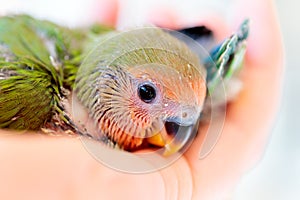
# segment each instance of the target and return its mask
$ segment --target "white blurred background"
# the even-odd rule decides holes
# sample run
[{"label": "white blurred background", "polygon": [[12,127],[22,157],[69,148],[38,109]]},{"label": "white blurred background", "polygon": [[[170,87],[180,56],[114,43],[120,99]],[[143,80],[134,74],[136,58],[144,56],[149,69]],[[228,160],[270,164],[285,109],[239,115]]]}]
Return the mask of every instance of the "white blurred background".
[{"label": "white blurred background", "polygon": [[[298,55],[300,46],[299,38],[300,36],[300,27],[299,23],[300,19],[300,1],[294,0],[276,0],[277,8],[282,29],[286,53],[286,69],[283,94],[281,106],[277,121],[263,159],[255,168],[245,175],[234,194],[234,200],[295,200],[300,199],[300,122],[298,114],[300,114],[300,108],[298,104],[300,101],[300,78],[297,77],[300,73],[300,60]],[[61,24],[71,26],[76,26],[90,23],[97,14],[93,12],[96,0],[54,0],[50,1],[42,0],[0,0],[0,14],[24,12],[29,13],[37,17],[49,19]],[[208,9],[212,9],[227,13],[231,0],[214,0],[212,1],[194,1],[197,5],[181,2],[180,6],[174,7],[175,11],[179,9],[184,10],[186,21],[195,17],[193,12],[187,12],[189,10],[197,8],[197,13],[204,12]],[[145,14],[142,10],[153,5],[155,1],[146,0],[137,7],[132,6],[136,0],[123,0],[122,4],[124,8],[119,15],[131,16],[136,21],[129,21],[131,25],[137,24],[145,20]],[[128,20],[122,20],[117,23],[121,26],[127,25]]]}]

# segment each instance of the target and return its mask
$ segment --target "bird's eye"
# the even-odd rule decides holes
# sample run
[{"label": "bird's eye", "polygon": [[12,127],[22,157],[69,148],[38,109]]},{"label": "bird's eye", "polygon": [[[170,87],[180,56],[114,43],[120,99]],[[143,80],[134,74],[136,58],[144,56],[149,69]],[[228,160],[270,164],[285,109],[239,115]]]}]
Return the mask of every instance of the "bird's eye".
[{"label": "bird's eye", "polygon": [[156,91],[155,87],[152,84],[146,83],[142,84],[138,87],[138,94],[140,99],[146,103],[150,103],[155,99],[156,95]]}]

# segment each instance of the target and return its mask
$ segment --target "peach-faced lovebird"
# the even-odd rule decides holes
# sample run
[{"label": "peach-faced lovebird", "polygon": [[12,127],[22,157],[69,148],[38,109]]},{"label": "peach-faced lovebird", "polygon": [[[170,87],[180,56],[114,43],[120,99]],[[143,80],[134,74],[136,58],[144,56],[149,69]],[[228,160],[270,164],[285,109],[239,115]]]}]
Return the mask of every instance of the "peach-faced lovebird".
[{"label": "peach-faced lovebird", "polygon": [[[204,111],[225,103],[230,99],[225,100],[218,97],[218,92],[222,86],[230,94],[230,81],[237,76],[237,72],[242,64],[244,53],[246,47],[245,43],[248,33],[248,20],[244,22],[238,31],[220,44],[214,46],[213,33],[204,27],[195,27],[183,29],[175,32],[154,27],[150,27],[120,31],[101,25],[94,25],[89,28],[71,29],[57,25],[48,21],[38,20],[25,15],[7,16],[0,18],[0,128],[5,128],[19,130],[40,130],[40,132],[69,132],[85,135],[124,150],[131,151],[151,147],[160,147],[165,148],[166,154],[171,154],[182,149],[195,131],[204,114]],[[71,97],[76,98],[85,110],[93,126],[93,131],[89,132],[82,123],[77,121],[68,108]],[[195,44],[203,47],[211,53],[204,58],[195,49]],[[216,99],[216,105],[207,103],[208,96]],[[193,45],[183,38],[189,38]]]}]

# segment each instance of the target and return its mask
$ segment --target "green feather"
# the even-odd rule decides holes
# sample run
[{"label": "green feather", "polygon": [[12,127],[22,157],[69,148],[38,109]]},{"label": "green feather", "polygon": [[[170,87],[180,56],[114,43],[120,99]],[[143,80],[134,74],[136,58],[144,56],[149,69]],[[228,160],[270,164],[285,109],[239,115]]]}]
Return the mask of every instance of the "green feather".
[{"label": "green feather", "polygon": [[0,128],[27,129],[36,130],[40,128],[56,113],[67,123],[70,123],[64,111],[61,101],[64,97],[64,89],[71,89],[74,82],[78,67],[81,63],[83,52],[92,35],[96,35],[111,30],[105,27],[101,30],[101,26],[95,26],[90,29],[83,29],[73,30],[60,26],[48,21],[37,20],[25,15],[18,15],[16,16],[8,16],[0,18]]},{"label": "green feather", "polygon": [[208,92],[212,94],[217,86],[219,87],[222,81],[226,81],[232,78],[240,69],[243,63],[243,59],[245,54],[246,46],[246,40],[248,36],[249,32],[249,20],[245,20],[239,28],[239,30],[230,37],[226,39],[223,43],[216,47],[211,53],[211,59],[208,59],[205,64],[208,72],[207,78],[208,86]]}]

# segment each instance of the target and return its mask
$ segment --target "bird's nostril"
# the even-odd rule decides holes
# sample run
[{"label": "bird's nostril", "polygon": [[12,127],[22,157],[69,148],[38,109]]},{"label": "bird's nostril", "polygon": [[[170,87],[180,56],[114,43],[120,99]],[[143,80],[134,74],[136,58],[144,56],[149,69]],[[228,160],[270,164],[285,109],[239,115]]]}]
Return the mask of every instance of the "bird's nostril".
[{"label": "bird's nostril", "polygon": [[168,135],[176,136],[174,135],[176,135],[178,131],[180,126],[176,123],[172,122],[167,122],[169,121],[165,122],[165,128]]}]

